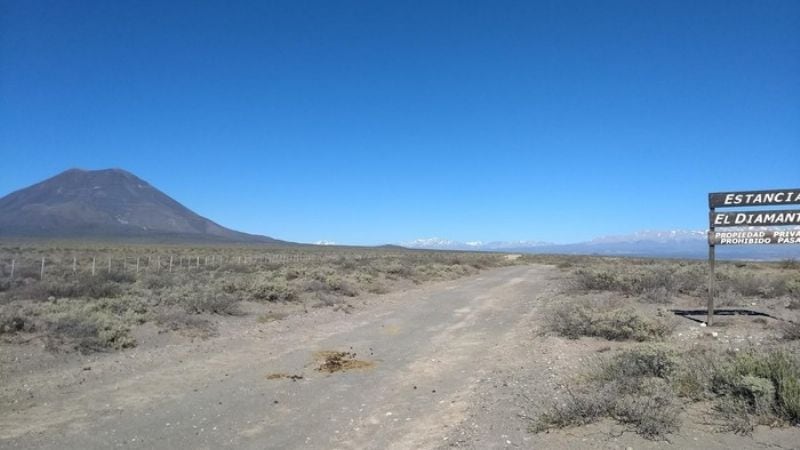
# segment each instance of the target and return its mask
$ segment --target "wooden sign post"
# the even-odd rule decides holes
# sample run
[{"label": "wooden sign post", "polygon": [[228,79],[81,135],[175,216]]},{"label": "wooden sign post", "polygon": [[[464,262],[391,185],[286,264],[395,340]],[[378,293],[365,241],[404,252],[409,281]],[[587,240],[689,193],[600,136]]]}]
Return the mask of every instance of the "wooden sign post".
[{"label": "wooden sign post", "polygon": [[[720,245],[748,245],[789,244],[800,245],[800,230],[768,229],[762,227],[779,227],[800,225],[800,210],[777,209],[769,210],[745,210],[717,212],[716,208],[778,206],[800,205],[800,189],[781,189],[777,190],[709,193],[709,272],[707,325],[712,327],[714,312],[715,284],[715,246]],[[726,231],[716,231],[717,227],[721,228],[740,227],[736,230]]]}]

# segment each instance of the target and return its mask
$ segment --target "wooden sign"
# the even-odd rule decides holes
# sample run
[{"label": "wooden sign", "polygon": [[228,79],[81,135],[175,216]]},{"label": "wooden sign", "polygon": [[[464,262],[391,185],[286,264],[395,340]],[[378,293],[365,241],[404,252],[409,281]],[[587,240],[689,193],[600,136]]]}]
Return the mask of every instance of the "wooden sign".
[{"label": "wooden sign", "polygon": [[730,192],[714,193],[709,194],[709,206],[711,209],[723,207],[737,207],[756,206],[779,205],[796,205],[800,204],[800,189],[785,189],[781,190],[753,191]]},{"label": "wooden sign", "polygon": [[[715,268],[715,249],[717,245],[739,245],[800,244],[800,230],[786,230],[764,229],[758,227],[770,227],[800,225],[800,209],[751,210],[747,207],[766,206],[779,206],[800,205],[800,189],[778,189],[776,190],[725,192],[712,193],[708,194],[709,210],[709,265],[707,325],[713,325],[714,308]],[[717,227],[723,228],[730,227],[749,228],[742,231],[715,231]],[[729,208],[732,207],[741,207],[745,210],[718,212],[714,210],[717,208]]]},{"label": "wooden sign", "polygon": [[739,227],[762,226],[779,226],[800,225],[800,210],[775,210],[767,211],[762,210],[758,211],[715,212],[710,212],[710,225],[713,227]]},{"label": "wooden sign", "polygon": [[781,244],[791,244],[800,245],[800,229],[796,230],[782,230],[744,231],[717,231],[709,232],[709,245],[758,245]]}]

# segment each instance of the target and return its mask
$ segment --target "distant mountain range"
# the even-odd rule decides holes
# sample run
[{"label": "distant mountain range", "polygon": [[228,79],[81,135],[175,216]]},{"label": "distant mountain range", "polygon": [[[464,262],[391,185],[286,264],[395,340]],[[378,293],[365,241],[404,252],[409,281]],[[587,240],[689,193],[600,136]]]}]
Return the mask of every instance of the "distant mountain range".
[{"label": "distant mountain range", "polygon": [[[53,177],[0,198],[0,238],[15,237],[56,239],[61,238],[76,238],[175,243],[239,243],[300,245],[263,236],[244,233],[224,227],[190,210],[137,176],[120,169],[92,170],[71,169]],[[589,241],[570,244],[557,244],[539,241],[523,241],[461,242],[439,238],[421,239],[399,244],[404,247],[419,249],[482,251],[533,253],[586,254],[653,257],[705,258],[707,254],[706,232],[697,230],[674,230],[670,231],[644,231],[626,235],[599,237]],[[774,246],[720,246],[717,253],[721,259],[767,259],[800,258],[800,246]],[[330,241],[318,241],[316,245],[337,245]]]},{"label": "distant mountain range", "polygon": [[532,241],[498,241],[486,242],[478,241],[462,242],[438,238],[428,238],[426,239],[419,239],[412,241],[400,243],[401,246],[408,248],[420,249],[478,251],[505,251],[511,249],[522,249],[537,248],[543,246],[554,245],[548,242]]},{"label": "distant mountain range", "polygon": [[138,177],[122,169],[92,170],[71,169],[53,177],[0,198],[0,237],[77,238],[123,239],[145,240],[167,242],[225,242],[278,244],[283,242],[264,236],[254,235],[231,230],[195,213]]},{"label": "distant mountain range", "polygon": [[[641,231],[630,234],[599,237],[589,241],[567,244],[558,244],[536,241],[491,242],[461,242],[437,238],[419,239],[399,244],[405,247],[420,249],[489,251],[541,254],[568,254],[647,257],[662,258],[679,258],[698,259],[707,258],[708,252],[707,233],[703,230],[673,230],[669,231]],[[717,256],[721,259],[747,259],[770,260],[790,258],[800,258],[800,246],[792,245],[759,245],[755,246],[717,246]]]}]

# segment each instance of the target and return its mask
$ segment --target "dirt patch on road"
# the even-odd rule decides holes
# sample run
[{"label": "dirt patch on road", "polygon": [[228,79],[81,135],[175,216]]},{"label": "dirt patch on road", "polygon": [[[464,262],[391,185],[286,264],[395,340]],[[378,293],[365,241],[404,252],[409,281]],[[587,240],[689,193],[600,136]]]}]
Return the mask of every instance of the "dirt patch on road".
[{"label": "dirt patch on road", "polygon": [[295,381],[302,380],[304,377],[301,375],[292,374],[280,373],[267,374],[266,379],[270,380],[283,379],[288,379],[292,381]]},{"label": "dirt patch on road", "polygon": [[332,373],[360,369],[367,369],[374,367],[374,362],[365,360],[360,360],[356,359],[356,353],[352,352],[330,351],[320,351],[315,354],[315,359],[319,364],[316,370],[322,372]]}]

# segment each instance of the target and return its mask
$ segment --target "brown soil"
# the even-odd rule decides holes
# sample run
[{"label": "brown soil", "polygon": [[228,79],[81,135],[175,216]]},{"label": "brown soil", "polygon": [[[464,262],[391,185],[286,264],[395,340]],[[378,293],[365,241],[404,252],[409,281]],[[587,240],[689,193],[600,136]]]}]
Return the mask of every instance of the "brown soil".
[{"label": "brown soil", "polygon": [[355,359],[357,355],[353,352],[329,351],[320,351],[315,354],[315,360],[320,364],[316,370],[322,372],[332,373],[360,369],[367,369],[374,366],[374,362],[370,361]]}]

